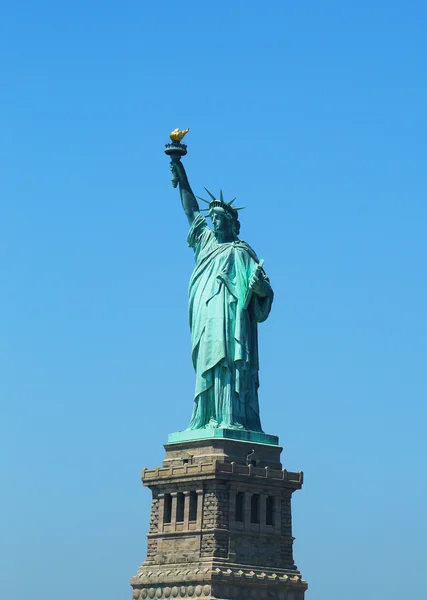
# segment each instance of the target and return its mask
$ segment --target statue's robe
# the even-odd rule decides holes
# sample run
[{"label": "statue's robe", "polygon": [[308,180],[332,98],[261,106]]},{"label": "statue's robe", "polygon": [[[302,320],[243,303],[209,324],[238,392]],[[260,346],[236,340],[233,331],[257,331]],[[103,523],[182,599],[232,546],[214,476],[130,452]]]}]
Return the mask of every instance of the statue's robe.
[{"label": "statue's robe", "polygon": [[[209,427],[243,429],[262,432],[259,413],[258,394],[259,381],[258,376],[258,355],[257,323],[265,320],[269,314],[273,298],[272,290],[264,299],[253,294],[248,310],[244,308],[250,278],[257,268],[259,262],[255,253],[247,243],[239,240],[229,243],[218,243],[213,231],[208,227],[205,219],[199,212],[192,223],[188,237],[188,245],[194,249],[196,265],[189,284],[189,317],[192,341],[192,356],[196,377],[194,408],[189,428],[196,429]],[[268,280],[263,270],[260,277]]]}]

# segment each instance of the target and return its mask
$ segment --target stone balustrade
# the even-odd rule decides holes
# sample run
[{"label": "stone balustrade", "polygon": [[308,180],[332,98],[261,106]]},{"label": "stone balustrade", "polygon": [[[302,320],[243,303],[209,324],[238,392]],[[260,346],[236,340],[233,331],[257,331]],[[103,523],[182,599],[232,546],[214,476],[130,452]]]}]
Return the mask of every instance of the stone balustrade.
[{"label": "stone balustrade", "polygon": [[243,465],[232,462],[231,463],[216,461],[208,463],[201,463],[177,465],[170,464],[168,467],[157,467],[154,469],[142,469],[142,480],[144,484],[152,483],[154,480],[180,477],[206,475],[237,475],[274,480],[279,480],[301,486],[303,483],[303,471],[293,472],[284,469],[280,470],[272,469],[269,467],[256,467],[252,465]]}]

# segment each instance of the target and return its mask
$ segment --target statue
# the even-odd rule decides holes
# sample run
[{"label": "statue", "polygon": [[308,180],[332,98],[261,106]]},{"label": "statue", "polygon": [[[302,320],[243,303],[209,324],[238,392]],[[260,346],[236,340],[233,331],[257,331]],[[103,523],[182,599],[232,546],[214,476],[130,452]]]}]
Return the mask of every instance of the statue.
[{"label": "statue", "polygon": [[[238,237],[240,229],[238,214],[239,209],[232,206],[235,199],[225,203],[221,190],[218,200],[207,190],[211,200],[202,200],[208,204],[208,208],[201,209],[191,188],[181,159],[187,152],[187,146],[181,142],[187,131],[174,130],[171,134],[172,143],[166,145],[166,153],[171,157],[172,185],[179,188],[183,209],[189,223],[188,244],[193,250],[196,264],[189,283],[189,318],[192,342],[192,358],[196,376],[194,407],[189,429],[223,428],[262,432],[259,411],[258,395],[259,379],[257,324],[267,319],[273,300],[273,291],[264,270],[253,249]],[[210,216],[213,228],[209,228],[203,210]]]}]

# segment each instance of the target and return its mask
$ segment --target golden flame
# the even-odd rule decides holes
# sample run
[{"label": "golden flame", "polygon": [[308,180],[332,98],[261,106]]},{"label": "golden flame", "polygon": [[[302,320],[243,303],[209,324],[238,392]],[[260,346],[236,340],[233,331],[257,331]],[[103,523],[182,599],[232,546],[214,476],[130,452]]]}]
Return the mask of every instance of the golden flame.
[{"label": "golden flame", "polygon": [[185,129],[186,130],[181,130],[177,128],[170,133],[170,139],[174,142],[180,142],[189,131],[189,128]]}]

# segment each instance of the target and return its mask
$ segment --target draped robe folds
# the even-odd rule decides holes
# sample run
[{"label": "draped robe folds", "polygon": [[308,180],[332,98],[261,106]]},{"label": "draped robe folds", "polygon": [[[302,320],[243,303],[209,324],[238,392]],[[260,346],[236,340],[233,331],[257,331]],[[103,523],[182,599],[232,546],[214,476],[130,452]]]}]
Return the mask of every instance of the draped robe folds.
[{"label": "draped robe folds", "polygon": [[[257,256],[248,244],[239,240],[228,243],[219,243],[200,212],[195,218],[189,231],[188,245],[194,249],[196,265],[189,284],[189,317],[192,341],[192,357],[196,378],[194,407],[189,429],[216,428],[226,428],[262,431],[259,414],[258,393],[258,354],[257,323],[265,320],[269,314],[273,298],[272,290],[264,299],[253,294],[248,310],[244,308],[250,278],[255,272],[259,262]],[[262,270],[261,278],[269,281]]]}]

